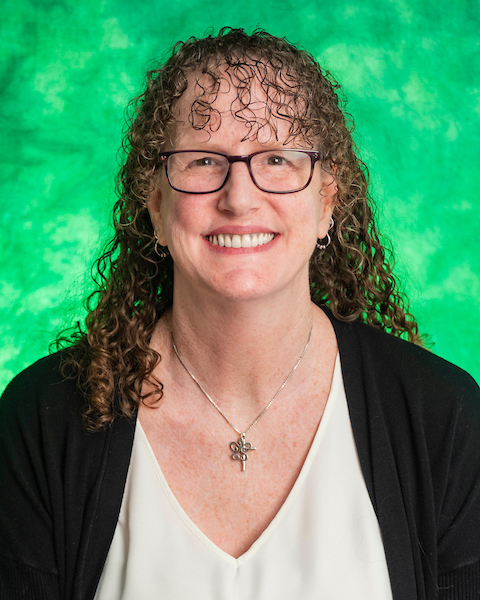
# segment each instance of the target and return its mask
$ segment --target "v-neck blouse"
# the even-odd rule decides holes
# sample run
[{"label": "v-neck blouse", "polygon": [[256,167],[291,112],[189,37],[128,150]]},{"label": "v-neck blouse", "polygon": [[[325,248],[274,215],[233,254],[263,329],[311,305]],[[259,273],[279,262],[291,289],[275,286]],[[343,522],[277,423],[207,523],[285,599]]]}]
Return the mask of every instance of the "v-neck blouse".
[{"label": "v-neck blouse", "polygon": [[137,423],[130,466],[117,526],[94,600],[190,600],[193,596],[197,600],[286,600],[326,598],[330,600],[388,600],[392,595],[380,529],[361,471],[350,422],[339,357],[337,356],[332,386],[322,419],[302,469],[288,497],[273,520],[251,547],[237,559],[220,549],[198,528],[181,507],[169,487],[141,425]]}]

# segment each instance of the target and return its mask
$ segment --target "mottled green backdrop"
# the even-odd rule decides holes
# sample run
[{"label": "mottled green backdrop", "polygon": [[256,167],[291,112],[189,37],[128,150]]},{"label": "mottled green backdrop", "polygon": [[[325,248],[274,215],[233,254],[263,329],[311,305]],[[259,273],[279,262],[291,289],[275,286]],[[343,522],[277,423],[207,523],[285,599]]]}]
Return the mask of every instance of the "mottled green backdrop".
[{"label": "mottled green backdrop", "polygon": [[1,306],[0,389],[23,367],[45,354],[58,329],[83,315],[80,301],[89,287],[89,266],[110,231],[109,218],[125,102],[139,90],[145,68],[177,40],[224,26],[262,27],[307,48],[342,81],[356,123],[356,140],[371,171],[374,194],[378,201],[381,225],[397,249],[397,270],[408,290],[422,330],[430,334],[436,353],[462,366],[480,380],[479,242],[480,218],[480,115],[479,4],[477,0],[337,0],[330,2],[275,0],[214,1],[194,0],[16,0],[2,6],[1,59],[1,231],[0,266]]}]

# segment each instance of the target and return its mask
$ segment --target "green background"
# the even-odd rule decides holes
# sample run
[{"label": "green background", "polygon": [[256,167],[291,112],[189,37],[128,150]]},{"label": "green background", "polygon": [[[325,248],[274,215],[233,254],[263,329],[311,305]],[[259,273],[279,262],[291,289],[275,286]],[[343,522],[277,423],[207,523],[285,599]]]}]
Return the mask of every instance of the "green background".
[{"label": "green background", "polygon": [[1,58],[1,207],[0,286],[0,389],[22,368],[48,352],[48,346],[60,328],[83,316],[82,299],[90,288],[89,267],[110,233],[110,211],[126,102],[140,90],[144,72],[154,58],[163,58],[175,41],[226,25],[244,27],[250,31],[257,25],[308,49],[341,81],[357,124],[355,136],[361,155],[370,168],[381,228],[395,245],[398,273],[409,294],[422,331],[430,334],[434,352],[466,369],[480,381],[479,335],[480,327],[479,295],[480,187],[479,159],[480,115],[479,5],[477,1],[367,0],[321,2],[270,0],[240,2],[96,0],[35,1],[15,0],[2,7]]}]

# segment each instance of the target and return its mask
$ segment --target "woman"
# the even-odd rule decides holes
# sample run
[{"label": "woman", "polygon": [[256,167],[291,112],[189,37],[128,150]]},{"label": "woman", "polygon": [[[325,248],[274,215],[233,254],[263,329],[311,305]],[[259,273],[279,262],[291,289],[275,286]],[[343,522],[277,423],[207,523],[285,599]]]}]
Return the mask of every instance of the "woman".
[{"label": "woman", "polygon": [[480,447],[479,388],[464,372],[420,348],[416,323],[406,309],[375,228],[367,191],[366,171],[358,158],[332,82],[310,55],[267,33],[224,29],[217,36],[178,44],[166,64],[148,75],[146,91],[139,97],[127,140],[127,158],[121,173],[113,243],[98,263],[99,283],[85,327],[66,350],[36,363],[11,383],[2,402],[2,509],[1,589],[5,598],[135,599],[140,598],[317,598],[420,599],[480,597]]}]

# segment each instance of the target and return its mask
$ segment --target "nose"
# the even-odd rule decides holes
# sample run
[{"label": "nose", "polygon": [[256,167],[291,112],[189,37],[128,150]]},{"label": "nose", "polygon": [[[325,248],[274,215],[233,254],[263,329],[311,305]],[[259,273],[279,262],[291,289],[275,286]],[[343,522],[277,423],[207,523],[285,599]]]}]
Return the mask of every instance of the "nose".
[{"label": "nose", "polygon": [[252,180],[246,163],[242,162],[236,162],[231,164],[228,179],[223,188],[219,192],[220,196],[218,206],[220,210],[229,212],[237,216],[244,216],[249,212],[258,208],[260,203],[260,196],[262,193],[255,185]]}]

